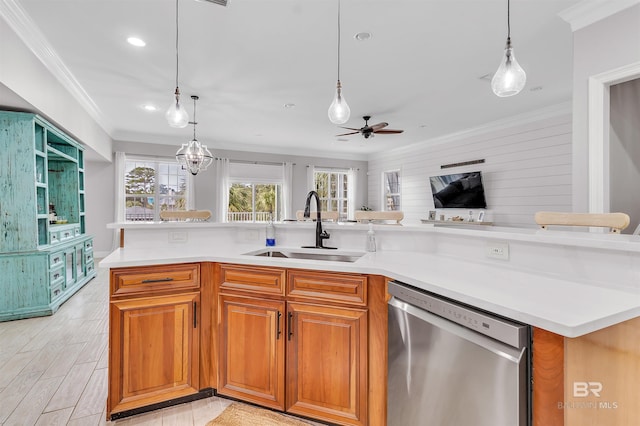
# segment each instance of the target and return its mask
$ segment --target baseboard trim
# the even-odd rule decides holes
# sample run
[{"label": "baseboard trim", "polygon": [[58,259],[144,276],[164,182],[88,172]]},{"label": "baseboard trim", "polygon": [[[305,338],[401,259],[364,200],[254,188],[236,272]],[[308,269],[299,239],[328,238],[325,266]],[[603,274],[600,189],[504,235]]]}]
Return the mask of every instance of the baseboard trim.
[{"label": "baseboard trim", "polygon": [[215,395],[215,389],[211,388],[207,388],[199,391],[198,393],[154,404],[147,406],[111,414],[110,419],[111,421],[121,419],[127,417],[152,411],[197,400],[207,398]]}]

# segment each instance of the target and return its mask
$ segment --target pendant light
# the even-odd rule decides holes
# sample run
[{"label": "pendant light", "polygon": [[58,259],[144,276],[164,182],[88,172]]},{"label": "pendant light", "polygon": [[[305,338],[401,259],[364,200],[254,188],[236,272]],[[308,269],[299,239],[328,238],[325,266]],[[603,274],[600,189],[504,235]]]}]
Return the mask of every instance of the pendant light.
[{"label": "pendant light", "polygon": [[212,164],[213,158],[211,152],[207,149],[206,145],[202,145],[196,138],[196,102],[200,97],[193,95],[192,97],[194,104],[193,121],[188,123],[193,125],[193,138],[190,142],[182,144],[181,148],[176,153],[176,158],[178,162],[182,167],[187,169],[194,177],[199,172],[207,169],[208,166]]},{"label": "pendant light", "polygon": [[179,15],[178,0],[176,0],[176,78],[176,87],[174,95],[176,99],[171,104],[167,110],[165,116],[170,126],[176,128],[185,128],[189,123],[188,113],[180,101],[180,91],[178,85],[178,76],[179,56],[178,52],[179,32]]},{"label": "pendant light", "polygon": [[526,73],[518,63],[514,55],[510,37],[510,0],[508,0],[507,16],[508,34],[506,45],[502,62],[492,79],[491,85],[494,93],[500,97],[506,97],[518,94],[524,88],[526,81]]},{"label": "pendant light", "polygon": [[328,116],[331,122],[335,124],[343,124],[348,121],[350,114],[350,109],[346,101],[342,95],[342,86],[340,80],[340,44],[341,39],[340,26],[340,0],[338,0],[338,7],[337,32],[338,36],[337,53],[337,83],[335,96],[328,110]]}]

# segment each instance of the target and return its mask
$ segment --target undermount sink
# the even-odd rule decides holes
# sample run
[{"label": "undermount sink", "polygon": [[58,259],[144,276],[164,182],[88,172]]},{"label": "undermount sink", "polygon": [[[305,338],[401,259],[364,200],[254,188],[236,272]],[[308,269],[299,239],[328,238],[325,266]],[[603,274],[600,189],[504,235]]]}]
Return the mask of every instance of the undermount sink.
[{"label": "undermount sink", "polygon": [[364,255],[364,253],[346,253],[324,252],[300,251],[288,249],[263,249],[254,252],[246,253],[244,254],[248,255],[266,257],[282,258],[301,259],[344,262],[354,262]]}]

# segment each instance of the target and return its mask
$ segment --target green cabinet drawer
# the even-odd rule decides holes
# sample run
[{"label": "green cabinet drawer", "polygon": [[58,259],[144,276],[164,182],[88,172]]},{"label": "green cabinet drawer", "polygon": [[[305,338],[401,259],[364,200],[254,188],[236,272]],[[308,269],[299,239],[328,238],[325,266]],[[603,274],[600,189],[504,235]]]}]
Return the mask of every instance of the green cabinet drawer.
[{"label": "green cabinet drawer", "polygon": [[85,251],[92,251],[93,245],[93,241],[90,239],[85,242]]},{"label": "green cabinet drawer", "polygon": [[60,242],[59,232],[57,231],[50,231],[49,234],[49,243],[52,244],[56,244]]},{"label": "green cabinet drawer", "polygon": [[50,269],[55,269],[55,268],[63,266],[64,262],[64,253],[62,252],[56,252],[58,253],[51,254],[49,257],[50,265]]},{"label": "green cabinet drawer", "polygon": [[93,261],[91,262],[86,264],[86,275],[89,276],[93,273],[94,273],[95,266]]},{"label": "green cabinet drawer", "polygon": [[53,301],[60,297],[64,294],[64,291],[62,287],[63,281],[64,280],[60,280],[60,281],[51,284],[51,301]]},{"label": "green cabinet drawer", "polygon": [[87,264],[91,262],[93,262],[93,253],[91,252],[85,252],[85,263]]},{"label": "green cabinet drawer", "polygon": [[53,283],[60,281],[60,282],[64,281],[64,266],[62,266],[58,268],[50,271],[50,275],[49,279],[51,284],[53,285]]}]

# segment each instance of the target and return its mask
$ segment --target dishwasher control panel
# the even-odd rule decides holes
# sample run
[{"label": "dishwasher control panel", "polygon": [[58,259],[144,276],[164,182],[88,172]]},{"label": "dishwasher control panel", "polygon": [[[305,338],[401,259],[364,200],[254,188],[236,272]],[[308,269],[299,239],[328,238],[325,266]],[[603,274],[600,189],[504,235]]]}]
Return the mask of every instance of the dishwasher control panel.
[{"label": "dishwasher control panel", "polygon": [[398,299],[482,334],[517,348],[527,346],[527,326],[506,320],[456,303],[442,298],[441,297],[399,282],[389,282],[388,292]]}]

